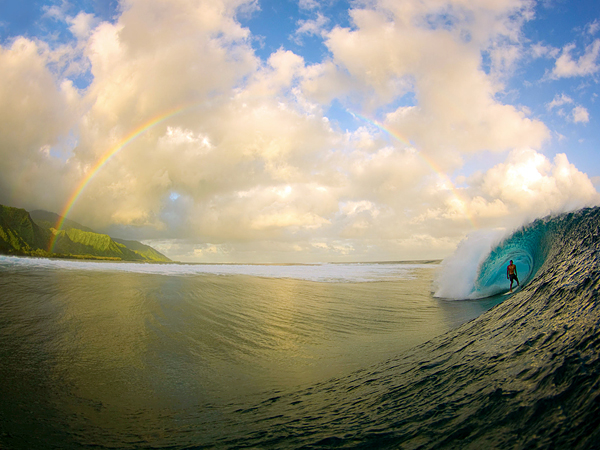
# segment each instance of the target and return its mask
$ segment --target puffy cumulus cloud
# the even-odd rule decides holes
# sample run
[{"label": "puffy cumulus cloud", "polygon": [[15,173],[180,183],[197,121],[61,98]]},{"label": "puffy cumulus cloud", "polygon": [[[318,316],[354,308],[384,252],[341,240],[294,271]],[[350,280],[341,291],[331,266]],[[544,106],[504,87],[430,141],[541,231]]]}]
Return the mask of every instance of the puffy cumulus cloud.
[{"label": "puffy cumulus cloud", "polygon": [[600,21],[596,18],[594,21],[586,25],[585,30],[589,35],[593,35],[597,33],[600,29]]},{"label": "puffy cumulus cloud", "polygon": [[[495,72],[503,72],[520,58],[520,26],[530,15],[530,2],[511,0],[498,2],[482,1],[471,2],[430,0],[417,2],[379,1],[372,7],[351,10],[354,28],[334,28],[327,36],[326,44],[333,54],[333,60],[320,78],[322,82],[331,84],[331,63],[342,73],[348,72],[354,80],[352,96],[356,96],[357,88],[374,108],[400,100],[406,94],[414,94],[415,102],[412,109],[404,106],[388,116],[387,123],[425,151],[438,154],[445,151],[472,152],[484,150],[501,151],[524,145],[538,147],[550,136],[543,122],[528,118],[526,112],[511,105],[503,104],[496,98],[503,88],[494,73],[486,73],[482,67],[482,53],[487,52],[500,68]],[[312,91],[319,92],[318,87],[312,86]]]},{"label": "puffy cumulus cloud", "polygon": [[[461,232],[501,227],[513,228],[537,217],[563,212],[600,204],[600,196],[588,176],[577,169],[564,154],[557,154],[552,161],[542,154],[532,149],[517,149],[510,152],[506,160],[483,172],[476,173],[465,179],[461,189],[454,186],[445,190],[443,185],[437,187],[438,193],[428,199],[421,197],[424,202],[419,213],[413,215],[410,224],[431,236],[439,238],[443,236],[449,239],[456,236]],[[445,233],[439,233],[443,229]]]},{"label": "puffy cumulus cloud", "polygon": [[10,46],[0,48],[0,97],[1,101],[0,116],[0,201],[5,204],[16,204],[27,207],[43,202],[56,209],[59,205],[52,197],[53,192],[61,192],[60,179],[51,174],[61,167],[51,155],[51,151],[60,153],[61,136],[65,136],[74,122],[77,112],[78,95],[70,82],[59,80],[48,67],[52,60],[53,56],[47,47],[22,37],[14,40]]},{"label": "puffy cumulus cloud", "polygon": [[[328,161],[332,157],[329,150],[335,146],[335,137],[327,122],[318,117],[302,114],[269,97],[251,95],[253,88],[263,93],[263,87],[281,83],[281,72],[277,71],[266,83],[262,75],[257,82],[263,86],[251,85],[245,93],[230,99],[182,112],[163,126],[151,129],[132,142],[100,171],[84,194],[90,201],[87,211],[84,203],[77,208],[87,217],[95,217],[96,222],[106,224],[117,217],[121,223],[159,228],[167,223],[172,232],[184,236],[201,236],[218,241],[228,239],[245,240],[262,238],[285,229],[294,230],[312,229],[328,223],[324,216],[336,208],[329,190],[320,185],[326,182],[330,187],[336,176]],[[112,217],[104,214],[107,210],[112,212]]]},{"label": "puffy cumulus cloud", "polygon": [[115,24],[103,23],[94,30],[86,50],[94,80],[88,90],[88,96],[93,105],[90,117],[108,122],[99,126],[119,126],[127,128],[151,115],[188,103],[207,101],[209,96],[219,92],[227,92],[254,69],[257,62],[250,48],[246,43],[247,32],[232,17],[242,1],[188,1],[150,2],[129,0],[125,11]]},{"label": "puffy cumulus cloud", "polygon": [[301,36],[306,35],[314,35],[312,36],[320,35],[325,32],[325,27],[328,23],[329,19],[321,14],[322,13],[317,13],[317,17],[315,19],[299,20],[297,24],[297,28],[294,34],[294,39],[297,43],[301,44]]},{"label": "puffy cumulus cloud", "polygon": [[329,60],[324,62],[306,67],[303,71],[301,82],[302,91],[306,96],[320,104],[328,104],[333,100],[337,98],[343,98],[351,92],[360,88],[360,84],[346,72],[341,70],[333,61]]},{"label": "puffy cumulus cloud", "polygon": [[529,48],[529,52],[533,58],[543,58],[543,57],[556,59],[560,53],[560,49],[541,43],[535,43]]},{"label": "puffy cumulus cloud", "polygon": [[560,116],[573,123],[585,123],[589,122],[589,112],[585,107],[578,105],[573,106],[571,112],[566,112],[564,108],[567,105],[574,105],[574,99],[564,94],[559,95],[557,94],[553,100],[545,106],[550,111],[555,111]]},{"label": "puffy cumulus cloud", "polygon": [[475,183],[480,190],[482,196],[475,199],[492,216],[503,216],[509,221],[513,222],[598,204],[600,198],[590,179],[569,162],[566,154],[557,154],[552,162],[543,155],[531,149],[512,150],[506,161],[490,169]]},{"label": "puffy cumulus cloud", "polygon": [[557,59],[554,67],[552,71],[551,76],[555,78],[560,78],[591,75],[597,73],[600,67],[597,62],[600,51],[600,39],[595,39],[592,44],[588,45],[585,49],[584,54],[574,60],[572,53],[576,48],[576,44],[570,44],[564,47],[560,55]]},{"label": "puffy cumulus cloud", "polygon": [[[94,77],[82,102],[89,107],[79,126],[79,140],[69,164],[73,171],[83,173],[109,150],[119,146],[125,136],[160,117],[168,116],[172,111],[187,110],[179,118],[164,125],[179,124],[184,133],[201,133],[205,122],[216,122],[212,105],[222,103],[243,80],[255,71],[258,62],[247,42],[248,33],[233,17],[243,2],[235,1],[210,2],[194,1],[145,2],[131,0],[124,5],[125,10],[115,23],[101,23],[91,32],[85,50]],[[120,220],[128,223],[160,226],[159,211],[163,194],[173,181],[169,171],[170,162],[188,158],[188,168],[181,171],[187,177],[193,165],[205,163],[200,156],[189,150],[191,143],[157,145],[166,132],[165,126],[154,128],[127,148],[109,170],[104,170],[94,180],[100,188],[88,194],[96,196],[101,208],[97,209],[82,201],[79,206],[81,217],[89,214],[99,220]],[[111,215],[103,213],[114,200],[116,204]],[[220,129],[213,133],[217,140],[224,130]],[[196,182],[202,177],[200,169]],[[175,154],[182,149],[182,155]]]},{"label": "puffy cumulus cloud", "polygon": [[574,108],[572,112],[571,119],[574,123],[585,123],[589,122],[589,114],[588,110],[584,107],[580,105],[579,105]]},{"label": "puffy cumulus cloud", "polygon": [[549,103],[546,106],[548,110],[552,110],[555,108],[560,107],[567,104],[571,104],[574,102],[572,98],[563,93],[560,95],[557,94],[553,100]]},{"label": "puffy cumulus cloud", "polygon": [[73,17],[67,17],[66,19],[70,26],[69,28],[75,37],[81,40],[86,39],[91,33],[98,23],[98,19],[92,14],[82,12]]},{"label": "puffy cumulus cloud", "polygon": [[[111,24],[82,13],[71,17],[57,10],[55,16],[69,25],[76,42],[51,51],[40,43],[21,38],[0,51],[0,89],[3,115],[0,121],[0,196],[4,202],[60,211],[72,194],[81,191],[69,217],[118,237],[143,239],[174,259],[211,262],[322,261],[437,258],[448,255],[469,229],[508,223],[511,219],[597,202],[597,193],[587,178],[559,154],[552,163],[535,150],[513,150],[505,162],[455,183],[446,175],[462,165],[467,153],[539,146],[549,133],[542,123],[529,118],[526,112],[496,99],[502,88],[498,81],[519,57],[519,27],[528,14],[527,2],[512,0],[381,2],[352,11],[353,29],[333,28],[324,39],[332,53],[320,63],[308,65],[301,56],[282,47],[263,60],[251,49],[252,35],[235,19],[240,10],[256,9],[256,2],[237,0],[129,0],[123,3],[122,14]],[[354,103],[363,115],[382,105],[387,112],[383,125],[370,123],[348,132],[323,115],[332,100]],[[64,79],[72,71],[89,71],[91,83],[80,92]],[[482,52],[494,52],[495,68],[488,73],[482,69]],[[305,25],[301,32],[321,32],[325,19]],[[562,96],[549,109],[569,103]],[[305,0],[303,7],[313,9],[317,3]],[[572,116],[584,121],[583,110]]]}]

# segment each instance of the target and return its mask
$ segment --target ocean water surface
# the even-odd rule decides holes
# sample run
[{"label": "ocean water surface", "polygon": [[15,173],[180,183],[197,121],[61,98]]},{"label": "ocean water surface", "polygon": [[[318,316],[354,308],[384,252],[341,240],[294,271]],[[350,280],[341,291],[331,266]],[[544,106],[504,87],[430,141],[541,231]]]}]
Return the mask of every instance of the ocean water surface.
[{"label": "ocean water surface", "polygon": [[[429,262],[295,265],[201,265],[108,263],[0,257],[0,448],[30,449],[131,448],[483,448],[592,448],[600,442],[600,314],[600,213],[594,209],[534,222],[491,247],[487,255],[476,255],[475,273],[456,278],[450,263]],[[508,259],[516,259],[523,289],[513,295],[506,295],[505,268]]]}]

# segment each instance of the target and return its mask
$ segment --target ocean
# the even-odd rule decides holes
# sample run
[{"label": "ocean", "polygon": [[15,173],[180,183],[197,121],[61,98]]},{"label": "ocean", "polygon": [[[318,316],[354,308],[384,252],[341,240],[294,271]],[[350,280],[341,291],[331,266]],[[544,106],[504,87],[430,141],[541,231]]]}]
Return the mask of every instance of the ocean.
[{"label": "ocean", "polygon": [[[505,237],[491,236],[465,242],[452,257],[441,263],[434,261],[297,265],[248,265],[156,264],[68,261],[0,256],[0,449],[69,449],[332,448],[467,449],[496,448],[556,448],[587,449],[600,447],[600,209],[595,208],[536,221]],[[506,265],[511,258],[517,265],[521,287],[507,295]]]}]

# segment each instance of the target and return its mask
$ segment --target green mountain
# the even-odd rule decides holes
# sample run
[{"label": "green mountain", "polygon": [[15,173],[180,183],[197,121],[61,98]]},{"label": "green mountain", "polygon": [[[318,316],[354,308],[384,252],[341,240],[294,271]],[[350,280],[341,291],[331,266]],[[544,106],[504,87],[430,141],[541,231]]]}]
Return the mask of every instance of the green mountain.
[{"label": "green mountain", "polygon": [[0,205],[0,253],[7,254],[47,256],[45,250],[48,246],[52,234],[50,230],[39,226],[32,220],[28,212],[23,209],[14,208]]},{"label": "green mountain", "polygon": [[[113,260],[167,262],[172,261],[151,247],[136,241],[114,239],[107,235],[98,233],[76,222],[66,219],[58,232],[54,227],[61,217],[54,213],[38,210],[29,213],[23,209],[14,208],[0,205],[0,253],[6,254],[57,257],[69,257],[83,259],[108,259]],[[48,251],[53,235],[55,239],[52,253]]]},{"label": "green mountain", "polygon": [[163,261],[171,261],[168,259],[165,260],[166,257],[157,251],[153,248],[147,245],[141,243],[137,241],[112,238],[117,244],[121,244],[145,258],[145,260],[158,262]]},{"label": "green mountain", "polygon": [[[34,210],[29,213],[31,217],[40,227],[49,229],[55,227],[59,219],[63,218],[58,214],[42,210]],[[93,230],[78,223],[69,219],[64,219],[61,229],[68,230],[73,228],[89,232],[94,232]]]}]

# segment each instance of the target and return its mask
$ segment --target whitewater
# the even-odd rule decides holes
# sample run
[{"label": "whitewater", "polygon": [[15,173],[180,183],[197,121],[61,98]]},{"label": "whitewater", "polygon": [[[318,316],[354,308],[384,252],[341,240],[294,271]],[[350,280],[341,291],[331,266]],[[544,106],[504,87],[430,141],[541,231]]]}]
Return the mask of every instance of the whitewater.
[{"label": "whitewater", "polygon": [[[472,236],[441,264],[435,261],[381,263],[290,265],[204,265],[111,263],[0,257],[0,449],[62,448],[188,449],[197,448],[473,448],[597,448],[600,444],[600,307],[600,209],[594,208],[534,221],[508,235],[487,232]],[[506,265],[512,258],[518,267],[521,290],[507,296]]]}]

